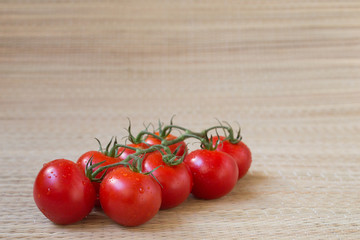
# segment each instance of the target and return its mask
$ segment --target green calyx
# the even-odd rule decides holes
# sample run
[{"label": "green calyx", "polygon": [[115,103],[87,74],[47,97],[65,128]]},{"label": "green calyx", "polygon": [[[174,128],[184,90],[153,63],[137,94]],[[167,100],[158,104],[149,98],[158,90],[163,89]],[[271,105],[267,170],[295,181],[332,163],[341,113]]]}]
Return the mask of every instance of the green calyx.
[{"label": "green calyx", "polygon": [[[166,138],[169,134],[170,136],[170,134],[172,130],[173,120],[175,116],[176,115],[172,116],[171,121],[170,119],[170,124],[166,127],[164,127],[164,123],[162,123],[159,119],[158,126],[159,126],[158,128],[159,136],[162,138]],[[185,130],[185,128],[182,129]]]},{"label": "green calyx", "polygon": [[[103,149],[102,145],[98,138],[95,138],[99,145],[99,150],[97,150],[106,156],[114,158],[120,157],[119,156],[117,153],[118,148],[117,145],[117,138],[112,137],[108,144],[107,145],[105,149]],[[113,140],[114,138],[114,142]],[[111,145],[111,149],[110,147]]]},{"label": "green calyx", "polygon": [[173,166],[181,164],[184,160],[186,155],[186,152],[180,157],[176,155],[178,152],[181,146],[180,144],[175,150],[172,154],[171,151],[168,147],[165,147],[164,149],[165,153],[161,151],[160,152],[162,156],[162,159],[165,164],[169,166]]},{"label": "green calyx", "polygon": [[[86,174],[89,179],[93,181],[101,182],[101,181],[105,175],[108,168],[119,166],[121,165],[129,167],[132,171],[140,173],[154,175],[151,173],[157,169],[157,168],[148,173],[142,171],[142,164],[146,155],[147,154],[158,150],[162,155],[164,163],[170,166],[174,166],[183,163],[186,153],[179,158],[176,154],[180,148],[180,144],[176,150],[172,153],[169,147],[171,145],[176,144],[187,139],[192,138],[199,140],[201,149],[215,150],[221,142],[218,130],[223,130],[225,137],[222,141],[228,141],[233,144],[240,142],[242,138],[240,132],[240,127],[235,136],[232,126],[225,121],[223,125],[219,120],[219,125],[208,128],[200,132],[195,132],[189,129],[173,124],[173,118],[172,118],[169,125],[165,125],[159,121],[158,135],[153,132],[148,132],[148,126],[143,130],[139,132],[136,136],[131,133],[131,123],[129,119],[128,136],[128,140],[133,143],[137,144],[142,143],[146,143],[144,140],[147,136],[151,136],[161,141],[161,144],[149,146],[149,148],[144,149],[136,148],[117,143],[117,139],[113,137],[104,150],[99,140],[95,138],[99,144],[99,151],[103,153],[104,155],[117,158],[121,153],[117,154],[119,148],[130,149],[136,152],[129,155],[122,161],[109,165],[101,166],[104,162],[94,164],[89,160],[87,165]],[[172,140],[167,140],[166,137],[175,129],[182,133],[176,138]],[[214,137],[209,133],[215,131],[218,140],[214,143]],[[105,171],[100,178],[95,178],[101,171]]]}]

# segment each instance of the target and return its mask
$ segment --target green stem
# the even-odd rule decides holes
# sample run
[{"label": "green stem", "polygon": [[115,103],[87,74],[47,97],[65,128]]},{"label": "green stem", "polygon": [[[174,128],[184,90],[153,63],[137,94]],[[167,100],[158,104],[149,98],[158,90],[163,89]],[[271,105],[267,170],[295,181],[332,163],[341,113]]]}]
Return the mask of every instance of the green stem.
[{"label": "green stem", "polygon": [[126,145],[120,144],[116,144],[117,149],[118,148],[123,147],[121,148],[125,148],[136,151],[140,148],[133,147]]},{"label": "green stem", "polygon": [[[118,166],[122,165],[131,167],[132,169],[138,172],[141,172],[143,158],[139,156],[149,153],[162,149],[164,149],[169,159],[168,163],[175,165],[180,164],[184,160],[184,156],[179,159],[175,161],[176,157],[174,155],[174,159],[171,158],[171,152],[169,146],[180,142],[185,140],[189,138],[196,138],[201,142],[201,146],[206,149],[214,149],[212,141],[208,138],[208,133],[213,130],[222,129],[226,130],[230,134],[225,138],[232,143],[236,143],[241,140],[240,129],[235,139],[233,130],[230,125],[226,126],[221,125],[219,126],[214,126],[204,130],[201,132],[194,132],[190,130],[183,127],[171,124],[171,125],[164,126],[161,132],[167,132],[174,128],[184,131],[184,133],[178,137],[172,140],[167,140],[160,136],[159,136],[154,133],[144,130],[137,135],[135,139],[135,143],[141,143],[144,135],[149,135],[159,140],[161,140],[161,144],[157,145],[153,145],[146,149],[142,149],[120,144],[115,143],[113,147],[110,151],[112,155],[114,151],[120,147],[130,149],[136,152],[135,153],[128,155],[123,161],[109,165],[100,167],[96,171],[92,172],[96,166],[92,167],[91,164],[87,169],[88,173],[87,174],[91,179],[95,179],[96,175],[105,170],[109,168]],[[133,158],[136,162],[131,166],[129,162]],[[106,152],[108,152],[109,144],[107,145]]]},{"label": "green stem", "polygon": [[189,138],[195,138],[201,141],[203,141],[203,138],[200,137],[194,134],[190,133],[184,133],[184,134],[176,138],[177,139],[169,140],[163,139],[161,143],[162,145],[169,146],[180,142],[185,140]]},{"label": "green stem", "polygon": [[140,132],[139,133],[134,140],[135,145],[136,144],[140,144],[139,143],[143,142],[143,139],[142,139],[144,135],[150,135],[155,138],[161,141],[163,138],[159,136],[154,133],[144,130]]}]

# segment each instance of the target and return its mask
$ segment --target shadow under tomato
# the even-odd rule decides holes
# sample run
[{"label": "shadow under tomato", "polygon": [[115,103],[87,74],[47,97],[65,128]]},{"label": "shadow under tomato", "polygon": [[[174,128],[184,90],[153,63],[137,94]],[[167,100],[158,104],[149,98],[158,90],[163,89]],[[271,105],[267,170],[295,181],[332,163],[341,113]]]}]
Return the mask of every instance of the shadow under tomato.
[{"label": "shadow under tomato", "polygon": [[225,204],[230,202],[235,203],[239,203],[250,200],[254,198],[260,197],[261,193],[260,186],[263,186],[263,183],[269,181],[269,177],[261,172],[249,172],[246,176],[239,180],[232,191],[226,195],[222,197],[217,199],[209,200],[198,199],[191,195],[188,200],[188,204],[196,204],[198,207],[198,211],[205,210],[201,208],[217,207],[221,204]]},{"label": "shadow under tomato", "polygon": [[92,231],[101,231],[110,228],[114,231],[114,227],[118,227],[119,231],[134,232],[148,232],[167,231],[170,229],[174,229],[186,221],[190,218],[196,213],[197,216],[203,212],[207,214],[217,214],[217,211],[221,211],[230,209],[235,206],[240,206],[244,203],[261,196],[261,187],[263,187],[265,181],[268,183],[271,179],[266,175],[261,172],[251,171],[243,178],[239,180],[233,190],[225,196],[218,199],[210,200],[206,200],[198,199],[191,195],[188,198],[185,202],[175,208],[159,211],[156,216],[145,224],[135,227],[124,227],[114,222],[104,213],[100,207],[96,207],[89,215],[89,216],[81,221],[71,225],[62,226],[56,225],[60,228],[71,229],[71,231],[84,231],[84,229],[92,229]]},{"label": "shadow under tomato", "polygon": [[175,208],[160,211],[152,220],[145,224],[135,228],[126,229],[126,231],[141,232],[146,232],[167,231],[170,229],[179,229],[195,226],[200,223],[193,223],[193,219],[196,218],[201,219],[200,215],[203,215],[205,219],[208,216],[220,219],[222,217],[217,215],[222,214],[227,211],[231,211],[234,209],[239,209],[248,202],[254,199],[262,196],[262,190],[264,183],[271,180],[269,177],[261,172],[250,171],[245,177],[238,181],[233,190],[225,196],[217,199],[207,200],[197,199],[191,194],[185,202]]}]

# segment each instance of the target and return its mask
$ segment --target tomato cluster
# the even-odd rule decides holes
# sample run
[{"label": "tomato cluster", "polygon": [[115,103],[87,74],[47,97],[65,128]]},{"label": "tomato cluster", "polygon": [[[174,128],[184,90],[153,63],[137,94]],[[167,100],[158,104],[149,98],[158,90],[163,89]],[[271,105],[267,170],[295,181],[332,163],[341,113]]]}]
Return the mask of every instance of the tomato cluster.
[{"label": "tomato cluster", "polygon": [[[199,133],[171,124],[166,126],[160,125],[158,132],[141,131],[135,138],[132,134],[129,127],[129,140],[133,143],[126,145],[111,140],[104,150],[101,145],[99,151],[90,151],[82,154],[76,162],[64,159],[57,159],[45,164],[36,177],[33,192],[35,203],[43,214],[56,224],[70,224],[85,218],[95,206],[101,207],[105,214],[122,226],[138,226],[148,221],[155,216],[160,209],[168,209],[176,207],[185,201],[191,193],[196,198],[211,200],[222,197],[231,191],[239,179],[245,175],[250,167],[252,159],[250,150],[241,140],[240,132],[235,136],[231,127],[222,125],[211,127]],[[201,148],[189,153],[185,140],[189,138],[199,139]],[[226,136],[209,137],[209,131],[223,129]],[[182,134],[177,137],[171,134],[172,129],[178,129]]]}]

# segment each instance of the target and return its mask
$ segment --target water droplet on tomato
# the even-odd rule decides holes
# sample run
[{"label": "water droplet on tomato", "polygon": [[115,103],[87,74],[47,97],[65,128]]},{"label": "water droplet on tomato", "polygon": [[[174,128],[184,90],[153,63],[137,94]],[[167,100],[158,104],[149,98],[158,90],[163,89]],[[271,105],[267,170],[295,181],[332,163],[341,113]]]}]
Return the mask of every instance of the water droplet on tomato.
[{"label": "water droplet on tomato", "polygon": [[144,189],[141,187],[140,186],[139,191],[140,193],[144,193]]},{"label": "water droplet on tomato", "polygon": [[124,173],[123,176],[125,177],[129,174],[126,173]]},{"label": "water droplet on tomato", "polygon": [[139,181],[141,179],[137,178],[136,177],[136,181]]},{"label": "water droplet on tomato", "polygon": [[48,178],[51,178],[51,176],[48,176]]},{"label": "water droplet on tomato", "polygon": [[49,189],[48,187],[47,192],[46,194],[49,195],[51,191],[50,187]]}]

